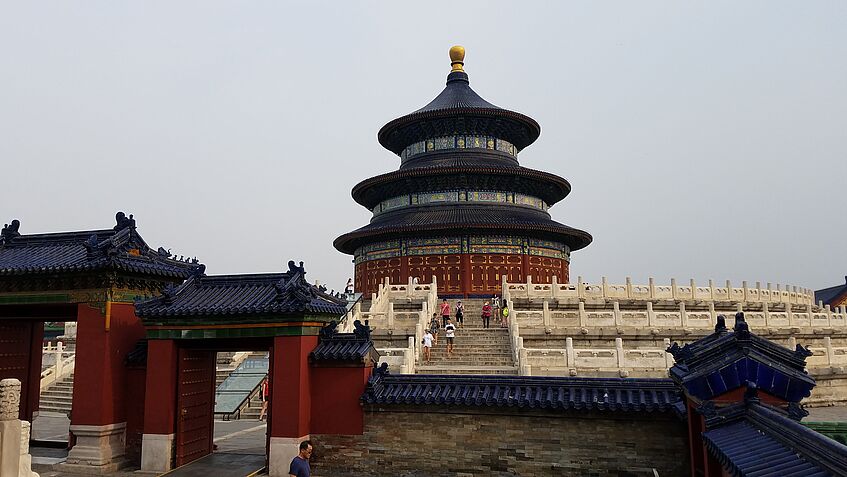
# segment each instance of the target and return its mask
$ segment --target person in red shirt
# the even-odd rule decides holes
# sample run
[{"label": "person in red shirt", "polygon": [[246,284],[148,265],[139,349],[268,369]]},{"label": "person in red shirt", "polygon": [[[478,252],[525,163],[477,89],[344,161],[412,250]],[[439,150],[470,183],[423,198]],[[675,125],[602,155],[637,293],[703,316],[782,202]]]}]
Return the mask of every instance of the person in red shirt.
[{"label": "person in red shirt", "polygon": [[490,320],[492,312],[492,308],[489,303],[490,302],[485,302],[482,308],[483,328],[490,328]]},{"label": "person in red shirt", "polygon": [[440,307],[441,314],[443,327],[446,327],[448,321],[450,316],[451,307],[446,297],[441,304]]}]

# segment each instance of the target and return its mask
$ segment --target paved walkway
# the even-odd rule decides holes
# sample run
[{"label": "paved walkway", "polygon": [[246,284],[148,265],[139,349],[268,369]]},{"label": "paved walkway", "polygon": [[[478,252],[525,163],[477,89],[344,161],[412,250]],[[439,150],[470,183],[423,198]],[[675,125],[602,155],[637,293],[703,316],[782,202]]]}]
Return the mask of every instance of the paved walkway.
[{"label": "paved walkway", "polygon": [[807,408],[809,415],[803,421],[826,422],[847,422],[847,406],[834,406],[830,407]]},{"label": "paved walkway", "polygon": [[[235,421],[214,421],[214,443],[218,447],[213,455],[186,473],[167,473],[167,477],[231,477],[250,474],[264,466],[267,423],[256,420],[237,420]],[[43,477],[79,477],[82,475],[52,470],[53,464],[64,461],[67,455],[67,450],[61,448],[33,447],[31,451],[33,458],[33,469]],[[50,437],[64,436],[66,441],[68,427],[67,418],[61,419],[65,416],[47,416],[41,415],[37,421],[39,425],[33,431],[34,438],[46,440]],[[137,477],[150,474],[138,474],[136,469],[128,469],[124,471],[108,474],[112,477]],[[249,472],[242,472],[249,468]]]}]

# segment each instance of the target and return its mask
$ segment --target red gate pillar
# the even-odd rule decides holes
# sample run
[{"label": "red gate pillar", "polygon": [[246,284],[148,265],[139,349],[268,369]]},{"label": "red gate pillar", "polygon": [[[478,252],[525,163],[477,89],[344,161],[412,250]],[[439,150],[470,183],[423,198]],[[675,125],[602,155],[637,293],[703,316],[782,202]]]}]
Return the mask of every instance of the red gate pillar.
[{"label": "red gate pillar", "polygon": [[144,426],[142,446],[141,470],[160,473],[172,470],[174,462],[174,447],[176,412],[177,357],[178,353],[177,346],[173,340],[150,340],[148,344],[148,354],[145,397]]},{"label": "red gate pillar", "polygon": [[318,344],[318,336],[280,336],[274,338],[272,357],[273,376],[269,379],[271,384],[269,427],[270,440],[269,459],[269,476],[287,476],[290,462],[298,453],[298,446],[301,441],[310,437],[311,393],[310,367],[308,361],[308,355]]},{"label": "red gate pillar", "polygon": [[70,431],[77,441],[69,453],[65,466],[70,470],[82,470],[87,473],[99,473],[117,470],[125,461],[126,412],[125,407],[126,370],[124,362],[127,354],[146,333],[131,303],[115,303],[107,302],[102,309],[88,304],[79,304],[77,315],[77,347]]}]

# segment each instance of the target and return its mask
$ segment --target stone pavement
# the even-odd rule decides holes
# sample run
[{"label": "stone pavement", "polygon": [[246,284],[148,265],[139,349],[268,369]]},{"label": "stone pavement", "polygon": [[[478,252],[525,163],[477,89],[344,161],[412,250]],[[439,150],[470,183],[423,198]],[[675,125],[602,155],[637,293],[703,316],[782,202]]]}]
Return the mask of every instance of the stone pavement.
[{"label": "stone pavement", "polygon": [[[236,475],[226,466],[227,462],[238,468],[255,467],[257,462],[264,461],[267,423],[256,420],[238,420],[236,421],[214,421],[214,441],[217,446],[216,454],[222,455],[208,460],[208,465],[197,467],[198,471],[184,475],[208,477]],[[31,450],[33,457],[33,469],[43,477],[79,477],[82,475],[51,470],[53,464],[63,461],[67,454],[67,450],[47,447],[36,447]],[[67,436],[68,425],[66,418],[62,419],[57,416],[46,416],[42,414],[37,421],[37,439],[59,438],[57,436]],[[138,468],[107,474],[113,477],[139,477],[153,474],[137,473]]]},{"label": "stone pavement", "polygon": [[803,419],[803,421],[821,422],[847,422],[847,406],[833,406],[827,407],[806,408],[809,412],[809,416]]}]

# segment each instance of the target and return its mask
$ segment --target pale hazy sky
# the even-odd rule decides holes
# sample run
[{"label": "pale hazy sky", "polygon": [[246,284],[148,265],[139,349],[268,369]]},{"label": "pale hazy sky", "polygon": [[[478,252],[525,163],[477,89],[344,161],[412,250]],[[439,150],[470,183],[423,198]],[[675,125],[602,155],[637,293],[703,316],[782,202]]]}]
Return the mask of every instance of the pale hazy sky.
[{"label": "pale hazy sky", "polygon": [[350,189],[363,179],[399,168],[399,159],[378,144],[375,134],[387,121],[422,107],[440,92],[450,68],[447,52],[451,44],[464,44],[471,86],[489,102],[533,116],[542,125],[542,137],[518,156],[523,166],[555,173],[571,181],[573,193],[550,211],[555,220],[591,232],[595,242],[572,255],[572,277],[620,282],[628,275],[638,281],[680,279],[780,282],[818,288],[842,283],[847,272],[847,195],[847,1],[743,2],[212,2],[135,1],[37,2],[3,0],[0,5],[0,223],[20,218],[22,234],[112,227],[116,210],[133,213],[147,243],[201,259],[210,274],[281,271],[289,259],[304,260],[310,277],[339,290],[352,272],[351,258],[334,250],[333,238],[366,224],[371,214],[351,200]]}]

